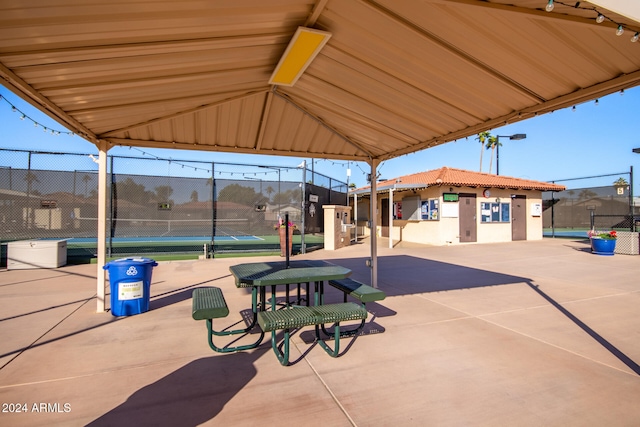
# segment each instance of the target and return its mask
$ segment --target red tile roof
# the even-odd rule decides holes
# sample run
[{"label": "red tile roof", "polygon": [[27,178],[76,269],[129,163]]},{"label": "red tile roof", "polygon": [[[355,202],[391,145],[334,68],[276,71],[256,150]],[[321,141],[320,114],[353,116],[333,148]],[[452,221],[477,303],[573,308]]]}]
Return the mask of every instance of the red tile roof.
[{"label": "red tile roof", "polygon": [[[378,188],[390,187],[397,183],[406,186],[414,183],[416,188],[439,185],[446,186],[466,187],[499,188],[525,190],[554,191],[562,191],[566,188],[561,185],[538,181],[491,174],[446,167],[442,168],[413,174],[378,182],[377,184]],[[369,186],[362,188],[371,188]]]}]

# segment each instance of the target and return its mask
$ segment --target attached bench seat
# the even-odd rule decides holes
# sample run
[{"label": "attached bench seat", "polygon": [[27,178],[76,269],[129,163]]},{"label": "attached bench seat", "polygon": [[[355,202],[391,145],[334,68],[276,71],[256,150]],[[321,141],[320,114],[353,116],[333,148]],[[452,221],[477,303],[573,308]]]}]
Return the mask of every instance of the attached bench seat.
[{"label": "attached bench seat", "polygon": [[[366,303],[383,300],[387,297],[383,291],[349,278],[344,279],[336,280],[329,280],[329,285],[333,286],[344,293],[344,302],[347,303],[347,296],[350,296],[358,300],[362,305],[362,307],[366,307]],[[341,336],[349,336],[358,334],[363,329],[365,324],[364,318],[357,327],[348,330],[344,330],[341,332]],[[325,334],[330,335],[333,334],[326,329],[323,324],[322,329]]]},{"label": "attached bench seat", "polygon": [[222,318],[228,316],[229,310],[222,292],[220,288],[214,287],[195,288],[192,294],[192,316],[194,320],[203,320],[217,318]]},{"label": "attached bench seat", "polygon": [[365,304],[369,302],[384,300],[386,298],[386,294],[382,291],[362,283],[350,278],[344,278],[346,279],[334,280],[330,280],[328,284],[344,292],[345,301],[346,303],[347,295],[349,295],[357,299],[362,303]]},{"label": "attached bench seat", "polygon": [[[341,321],[360,320],[364,322],[367,316],[366,307],[350,302],[343,303],[306,307],[295,307],[274,311],[263,311],[258,313],[258,323],[264,332],[272,332],[272,347],[280,363],[286,366],[289,362],[289,350],[290,330],[306,326],[314,325],[318,344],[332,357],[337,357],[339,353],[340,325]],[[334,324],[334,336],[335,342],[333,350],[320,338],[319,327],[329,323]],[[283,350],[279,351],[276,335],[277,330],[284,330]]]},{"label": "attached bench seat", "polygon": [[246,328],[242,329],[217,331],[213,329],[212,323],[212,319],[217,318],[223,318],[228,316],[229,310],[221,289],[216,287],[202,287],[194,289],[192,296],[192,316],[194,320],[207,320],[208,340],[210,348],[217,352],[226,353],[256,348],[260,343],[264,337],[264,332],[261,331],[259,338],[255,343],[251,344],[232,347],[227,346],[221,347],[216,346],[213,342],[213,335],[222,336],[241,334],[247,334],[255,325],[255,318],[253,323]]}]

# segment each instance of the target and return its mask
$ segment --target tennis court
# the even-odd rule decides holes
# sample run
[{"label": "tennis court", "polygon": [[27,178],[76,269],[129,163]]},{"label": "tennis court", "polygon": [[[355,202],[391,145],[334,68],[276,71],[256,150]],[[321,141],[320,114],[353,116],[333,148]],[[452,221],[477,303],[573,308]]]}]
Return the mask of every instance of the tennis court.
[{"label": "tennis court", "polygon": [[[214,236],[213,242],[211,236],[115,236],[107,239],[107,251],[110,258],[131,255],[141,255],[158,257],[165,256],[175,257],[180,254],[182,258],[196,258],[202,255],[208,255],[213,251],[232,251],[247,250],[247,245],[258,244],[256,250],[267,250],[270,245],[265,245],[269,236],[262,237],[251,235],[240,235],[227,234]],[[95,258],[97,251],[97,237],[77,237],[68,239],[68,258],[70,263],[82,263]],[[271,242],[271,246],[275,246],[275,242]]]},{"label": "tennis court", "polygon": [[[212,242],[211,236],[136,236],[107,238],[107,253],[109,258],[117,258],[127,256],[145,256],[160,260],[165,259],[196,259],[201,256],[216,257],[242,253],[257,254],[255,253],[272,254],[280,253],[279,235],[216,235]],[[97,251],[97,239],[93,237],[78,237],[67,239],[68,264],[88,263],[95,259]],[[322,248],[324,243],[324,238],[320,235],[305,235],[305,246],[307,251]],[[301,252],[302,240],[300,235],[293,235],[293,254]]]},{"label": "tennis court", "polygon": [[[248,219],[220,220],[214,221],[208,220],[193,220],[175,219],[165,220],[141,218],[133,219],[127,218],[114,221],[112,232],[112,236],[107,238],[107,251],[109,256],[165,254],[181,254],[193,258],[215,251],[266,250],[276,250],[276,243],[270,236],[263,234],[271,232],[269,229],[252,230]],[[74,237],[68,239],[69,258],[85,257],[90,253],[95,256],[97,249],[97,238],[91,235]],[[254,250],[251,245],[258,245]]]},{"label": "tennis court", "polygon": [[[110,239],[115,243],[185,243],[211,243],[211,236],[145,236],[143,237],[115,237]],[[214,241],[262,241],[266,239],[264,237],[245,235],[216,235]],[[97,243],[97,238],[85,237],[76,237],[68,239],[69,244],[76,244]]]}]

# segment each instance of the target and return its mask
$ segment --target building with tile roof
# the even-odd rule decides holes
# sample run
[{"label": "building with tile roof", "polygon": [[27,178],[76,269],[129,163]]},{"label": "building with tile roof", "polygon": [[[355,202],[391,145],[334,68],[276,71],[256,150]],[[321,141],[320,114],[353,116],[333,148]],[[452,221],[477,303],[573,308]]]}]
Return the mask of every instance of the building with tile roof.
[{"label": "building with tile roof", "polygon": [[[564,186],[550,183],[446,167],[436,169],[377,182],[377,232],[379,236],[390,237],[390,246],[399,241],[438,245],[446,245],[464,243],[492,243],[519,240],[542,240],[542,191],[564,191]],[[364,187],[351,192],[358,233],[366,235],[371,231],[366,227],[370,210],[370,187]]]}]

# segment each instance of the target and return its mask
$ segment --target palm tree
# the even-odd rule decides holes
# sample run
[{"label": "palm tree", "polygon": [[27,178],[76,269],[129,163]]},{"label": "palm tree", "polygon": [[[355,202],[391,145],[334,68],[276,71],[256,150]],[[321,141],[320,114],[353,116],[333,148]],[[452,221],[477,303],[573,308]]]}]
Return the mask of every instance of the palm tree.
[{"label": "palm tree", "polygon": [[[209,177],[206,182],[206,186],[213,187],[213,177]],[[209,201],[212,201],[212,192],[210,191],[208,191],[209,195]]]},{"label": "palm tree", "polygon": [[34,221],[33,217],[34,213],[31,207],[30,198],[33,193],[37,195],[37,191],[32,189],[33,182],[40,182],[35,174],[29,170],[25,175],[24,179],[27,183],[27,200],[29,204],[27,219],[27,228],[31,228],[31,225]]},{"label": "palm tree", "polygon": [[625,178],[621,177],[620,178],[613,182],[614,187],[627,187],[629,184]]},{"label": "palm tree", "polygon": [[479,172],[483,171],[482,170],[482,165],[484,146],[486,141],[490,136],[490,132],[486,131],[478,134],[477,141],[478,139],[481,144],[480,161],[480,165]]},{"label": "palm tree", "polygon": [[29,188],[31,188],[33,182],[40,182],[37,177],[36,174],[30,171],[28,171],[25,176],[23,180],[27,182]]},{"label": "palm tree", "polygon": [[578,200],[586,200],[597,196],[597,193],[594,192],[588,189],[583,189],[578,195]]},{"label": "palm tree", "polygon": [[486,149],[491,149],[490,166],[489,170],[489,174],[491,174],[493,157],[494,157],[494,153],[497,147],[502,145],[497,137],[490,134],[488,140],[486,144]]},{"label": "palm tree", "polygon": [[265,190],[268,195],[269,199],[271,198],[271,194],[275,192],[274,188],[272,186],[268,186]]},{"label": "palm tree", "polygon": [[613,183],[614,185],[615,186],[624,186],[628,185],[628,183],[626,179],[622,177],[618,179]]},{"label": "palm tree", "polygon": [[493,152],[499,141],[497,137],[493,135],[488,131],[483,132],[479,133],[477,138],[481,144],[480,167],[480,172],[482,172],[482,163],[483,153],[486,143],[486,149],[492,148],[489,174],[491,172],[492,164]]},{"label": "palm tree", "polygon": [[90,175],[86,174],[84,176],[83,174],[82,180],[85,184],[85,192],[84,194],[86,198],[88,191],[88,182],[92,179]]}]

